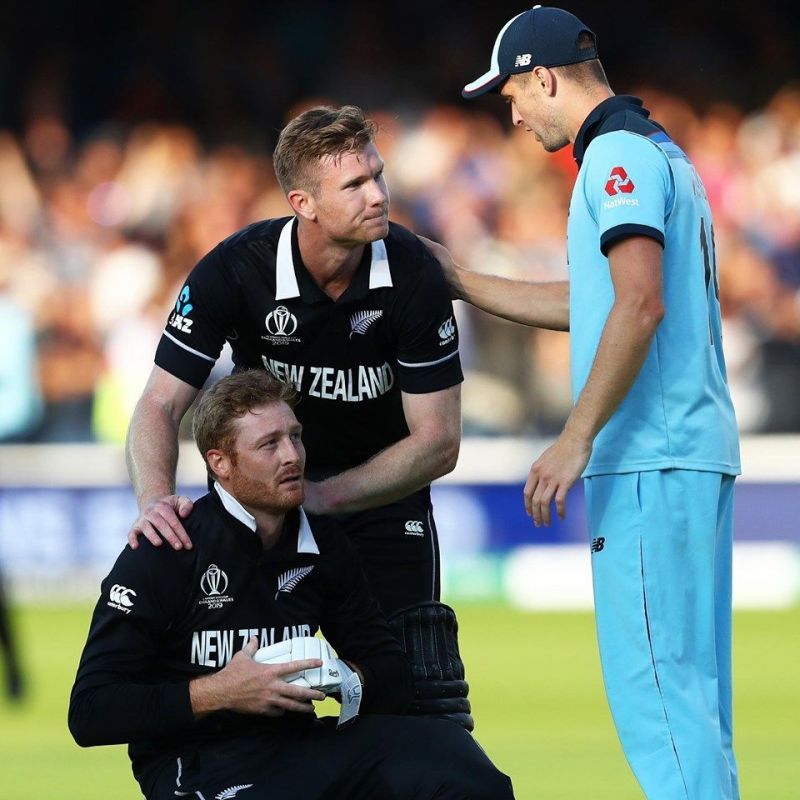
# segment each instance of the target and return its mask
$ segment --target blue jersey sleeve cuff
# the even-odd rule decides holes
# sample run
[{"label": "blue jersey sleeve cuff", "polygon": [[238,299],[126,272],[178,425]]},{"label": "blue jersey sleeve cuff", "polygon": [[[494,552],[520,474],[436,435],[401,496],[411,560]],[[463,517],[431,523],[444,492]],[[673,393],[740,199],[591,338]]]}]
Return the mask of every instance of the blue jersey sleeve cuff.
[{"label": "blue jersey sleeve cuff", "polygon": [[615,244],[624,239],[634,236],[645,236],[653,239],[659,243],[663,249],[664,245],[664,236],[663,232],[650,226],[639,224],[628,223],[615,226],[604,232],[601,236],[600,245],[600,249],[603,255],[607,257],[609,249]]}]

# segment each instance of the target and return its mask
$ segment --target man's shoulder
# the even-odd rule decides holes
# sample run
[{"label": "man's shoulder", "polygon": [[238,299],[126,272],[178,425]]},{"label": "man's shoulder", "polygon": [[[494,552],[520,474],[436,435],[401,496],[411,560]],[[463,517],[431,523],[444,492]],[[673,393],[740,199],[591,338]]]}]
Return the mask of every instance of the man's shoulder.
[{"label": "man's shoulder", "polygon": [[427,249],[413,232],[398,223],[389,222],[389,235],[384,239],[391,264],[393,259],[401,260],[403,269],[412,272],[427,268],[431,261],[438,263],[430,254]]},{"label": "man's shoulder", "polygon": [[223,240],[218,246],[223,255],[231,255],[255,247],[265,252],[276,253],[281,232],[286,224],[290,221],[292,217],[281,217],[279,218],[272,218],[255,222],[235,232]]},{"label": "man's shoulder", "polygon": [[391,269],[392,280],[395,287],[401,289],[413,289],[417,287],[421,276],[428,276],[437,282],[445,280],[439,263],[414,233],[403,226],[396,223],[390,222],[389,234],[384,240]]}]

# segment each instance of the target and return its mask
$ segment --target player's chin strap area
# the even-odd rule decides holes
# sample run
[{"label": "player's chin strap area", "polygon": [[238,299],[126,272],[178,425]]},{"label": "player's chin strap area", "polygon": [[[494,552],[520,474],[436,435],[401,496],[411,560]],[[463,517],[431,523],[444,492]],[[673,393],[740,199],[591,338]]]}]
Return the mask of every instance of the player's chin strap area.
[{"label": "player's chin strap area", "polygon": [[469,689],[457,642],[458,623],[453,608],[436,601],[431,601],[404,608],[392,614],[388,619],[390,627],[403,646],[411,662],[414,685],[414,699],[410,712],[415,715],[438,717],[454,721],[471,732],[474,728],[474,721],[471,715],[471,706],[467,697]]}]

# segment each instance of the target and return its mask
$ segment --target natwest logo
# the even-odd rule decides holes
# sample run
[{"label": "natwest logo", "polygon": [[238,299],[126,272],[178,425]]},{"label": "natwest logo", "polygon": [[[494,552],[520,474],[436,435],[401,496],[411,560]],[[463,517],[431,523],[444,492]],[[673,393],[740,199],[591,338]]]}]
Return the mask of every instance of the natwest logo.
[{"label": "natwest logo", "polygon": [[610,196],[614,196],[619,192],[625,194],[631,194],[636,186],[628,176],[626,170],[620,166],[616,166],[610,171],[610,176],[605,185],[605,191]]}]

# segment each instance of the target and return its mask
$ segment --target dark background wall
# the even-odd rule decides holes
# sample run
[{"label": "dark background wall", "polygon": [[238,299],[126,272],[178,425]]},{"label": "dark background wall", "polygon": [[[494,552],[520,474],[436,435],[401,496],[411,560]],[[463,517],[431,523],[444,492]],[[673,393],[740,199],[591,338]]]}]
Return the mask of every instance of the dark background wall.
[{"label": "dark background wall", "polygon": [[[102,121],[134,122],[145,118],[186,121],[210,139],[253,136],[254,127],[267,135],[280,125],[294,102],[312,95],[368,106],[412,107],[434,101],[460,103],[459,88],[486,68],[494,37],[504,21],[527,7],[520,2],[460,3],[449,0],[398,2],[259,2],[243,0],[210,3],[162,2],[32,0],[3,4],[0,14],[0,126],[20,130],[28,119],[43,111],[56,111],[80,137]],[[778,87],[800,77],[800,15],[795,4],[746,2],[636,3],[607,0],[603,3],[563,2],[599,35],[602,61],[617,92],[644,82],[679,94],[698,106],[723,99],[747,110],[763,104]]]}]

